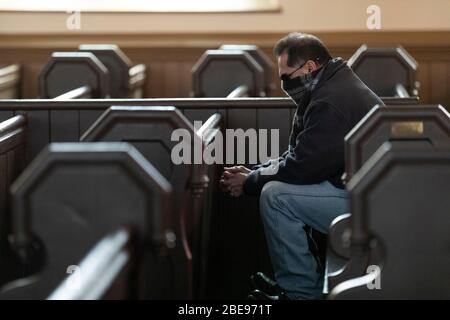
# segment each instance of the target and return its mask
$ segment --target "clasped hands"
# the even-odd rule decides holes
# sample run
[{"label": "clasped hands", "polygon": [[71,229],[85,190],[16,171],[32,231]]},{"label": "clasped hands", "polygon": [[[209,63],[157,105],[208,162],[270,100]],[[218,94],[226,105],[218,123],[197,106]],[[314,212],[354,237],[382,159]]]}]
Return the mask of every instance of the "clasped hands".
[{"label": "clasped hands", "polygon": [[234,166],[232,167],[225,167],[220,180],[220,184],[223,191],[228,193],[234,197],[240,197],[243,193],[243,186],[247,177],[251,170],[243,166]]}]

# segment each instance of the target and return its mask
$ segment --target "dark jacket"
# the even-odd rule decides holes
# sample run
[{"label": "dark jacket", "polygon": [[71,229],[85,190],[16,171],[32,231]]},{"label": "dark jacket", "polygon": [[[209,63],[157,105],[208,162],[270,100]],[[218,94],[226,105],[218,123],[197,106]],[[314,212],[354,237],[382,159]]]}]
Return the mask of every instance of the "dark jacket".
[{"label": "dark jacket", "polygon": [[269,163],[264,164],[253,167],[244,184],[244,192],[249,195],[259,195],[265,183],[275,180],[292,184],[314,184],[329,180],[335,187],[344,188],[341,177],[344,172],[344,137],[364,116],[367,112],[377,104],[383,105],[381,99],[362,82],[340,57],[330,61],[326,66],[316,86],[310,95],[310,100],[303,106],[298,107],[294,120],[289,149],[280,157],[278,170],[275,174],[269,175],[261,174],[261,170],[268,167]]}]

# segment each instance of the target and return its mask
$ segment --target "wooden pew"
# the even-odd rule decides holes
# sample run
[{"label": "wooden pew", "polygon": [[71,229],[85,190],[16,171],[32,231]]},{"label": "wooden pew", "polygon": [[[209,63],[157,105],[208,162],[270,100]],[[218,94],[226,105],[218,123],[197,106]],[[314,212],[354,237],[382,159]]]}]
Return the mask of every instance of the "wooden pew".
[{"label": "wooden pew", "polygon": [[136,299],[137,297],[135,290],[138,285],[137,280],[139,279],[135,276],[136,254],[137,249],[136,242],[136,233],[134,229],[126,228],[120,228],[119,230],[112,232],[106,236],[95,245],[74,269],[58,286],[50,295],[46,300],[80,300],[119,299],[123,300]]},{"label": "wooden pew", "polygon": [[10,209],[9,194],[8,190],[13,182],[25,168],[25,157],[26,127],[26,119],[23,115],[19,115],[0,123],[0,270],[6,271],[0,273],[0,284],[8,281],[8,275],[13,267],[11,263],[11,253],[8,244],[8,239],[10,220],[8,213]]},{"label": "wooden pew", "polygon": [[[346,137],[345,141],[346,171],[346,181],[350,181],[372,157],[385,142],[407,146],[428,146],[432,148],[442,146],[450,147],[450,115],[441,105],[418,105],[414,106],[397,106],[375,107],[360,121]],[[338,272],[346,265],[351,255],[351,245],[349,236],[353,229],[353,218],[351,214],[346,214],[335,219],[330,226],[329,237],[327,276],[330,288],[335,287],[346,275]]]},{"label": "wooden pew", "polygon": [[380,146],[386,141],[402,141],[406,142],[415,141],[420,141],[436,145],[443,142],[450,141],[450,114],[440,105],[390,106],[384,107],[376,106],[349,132],[345,139],[346,170],[347,180],[351,178]]},{"label": "wooden pew", "polygon": [[146,67],[144,64],[132,65],[131,61],[117,45],[109,44],[83,44],[78,47],[80,52],[91,52],[102,62],[109,71],[111,80],[110,90],[112,98],[143,98],[143,87],[146,77]]},{"label": "wooden pew", "polygon": [[84,98],[86,95],[93,98],[105,98],[110,96],[111,77],[108,70],[96,56],[88,52],[53,52],[50,61],[44,67],[39,75],[39,90],[41,98],[53,98],[58,97],[59,99],[76,98]]},{"label": "wooden pew", "polygon": [[219,50],[241,50],[246,52],[251,55],[262,68],[263,68],[265,80],[265,86],[266,96],[271,96],[276,88],[274,81],[274,71],[275,67],[272,61],[258,46],[254,45],[245,45],[227,44],[219,47]]},{"label": "wooden pew", "polygon": [[417,80],[417,76],[418,64],[412,56],[401,46],[393,47],[370,47],[366,45],[362,45],[348,61],[348,64],[363,81],[377,94],[382,97],[399,96],[399,97],[414,96],[418,96],[420,84]]},{"label": "wooden pew", "polygon": [[450,148],[421,144],[392,143],[386,142],[363,166],[347,185],[352,215],[352,230],[350,238],[350,260],[340,272],[340,279],[331,290],[329,299],[450,299],[450,256],[448,251],[450,219],[448,212],[450,201],[448,194],[450,187]]},{"label": "wooden pew", "polygon": [[[179,240],[176,253],[174,259],[178,267],[193,270],[193,264],[197,265],[201,262],[191,261],[201,258],[198,251],[199,241],[197,235],[201,235],[201,227],[204,196],[208,187],[209,182],[207,164],[194,164],[194,152],[200,144],[202,150],[213,138],[210,134],[203,139],[197,133],[200,128],[195,128],[179,111],[172,107],[118,107],[112,106],[79,138],[81,142],[112,141],[122,141],[132,143],[170,182],[174,189],[174,202],[172,220],[176,221],[175,234]],[[179,141],[172,141],[172,132],[176,129],[186,130],[190,135],[191,158],[189,164],[175,165],[171,159],[171,150]],[[179,297],[193,297],[193,280],[181,278],[175,280],[174,294],[183,294]],[[202,128],[202,132],[209,130],[219,130],[220,115],[216,113]]]},{"label": "wooden pew", "polygon": [[[212,213],[205,224],[210,235],[207,251],[209,255],[207,266],[209,271],[207,285],[204,291],[209,298],[241,298],[247,295],[251,288],[248,275],[258,271],[271,272],[271,266],[266,247],[266,243],[258,211],[258,198],[252,197],[232,198],[220,192],[215,192],[209,204],[212,208],[207,211]],[[46,100],[19,100],[0,101],[0,120],[6,119],[20,113],[27,116],[28,141],[25,147],[25,160],[27,164],[50,142],[78,142],[80,137],[97,119],[106,109],[117,104],[119,100],[109,99],[83,100],[85,99],[64,101]],[[293,116],[296,107],[289,98],[281,98],[195,99],[144,99],[120,100],[121,106],[175,106],[189,121],[200,120],[204,122],[215,113],[221,113],[223,126],[230,129],[239,128],[246,130],[250,128],[263,129],[280,129],[280,152],[287,145]],[[404,105],[418,103],[417,97],[404,99],[398,98],[385,98],[384,103]],[[215,170],[221,174],[221,166],[208,166],[208,170]],[[247,157],[242,165],[251,166],[251,163]],[[218,185],[214,182],[212,191],[217,191]],[[233,230],[233,237],[229,237],[229,230]],[[216,178],[209,179],[216,182]]]},{"label": "wooden pew", "polygon": [[11,64],[13,65],[0,66],[0,99],[18,99],[20,96],[20,89],[21,69],[18,64]]},{"label": "wooden pew", "polygon": [[164,293],[157,290],[164,287],[175,277],[165,263],[159,256],[164,248],[173,246],[170,216],[171,196],[171,187],[168,181],[131,145],[124,143],[52,143],[37,156],[11,187],[12,199],[11,213],[12,229],[10,240],[17,263],[13,279],[17,279],[2,286],[0,295],[1,299],[45,299],[65,277],[68,268],[81,260],[92,246],[110,232],[127,225],[135,227],[139,236],[140,257],[138,277],[139,278],[138,297],[145,298],[160,298]]},{"label": "wooden pew", "polygon": [[248,89],[248,96],[261,97],[266,95],[265,88],[266,90],[264,70],[262,66],[248,53],[242,50],[207,50],[199,59],[192,69],[192,96],[197,97],[226,97],[237,88],[245,85]]}]

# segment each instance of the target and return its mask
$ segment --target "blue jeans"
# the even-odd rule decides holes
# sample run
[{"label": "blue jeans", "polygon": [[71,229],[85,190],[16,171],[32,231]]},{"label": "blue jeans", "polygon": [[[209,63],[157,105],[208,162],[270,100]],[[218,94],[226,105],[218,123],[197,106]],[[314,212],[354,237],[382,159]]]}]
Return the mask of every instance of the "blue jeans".
[{"label": "blue jeans", "polygon": [[304,228],[306,225],[323,233],[328,233],[328,229],[333,219],[342,214],[348,212],[347,191],[335,187],[328,181],[312,185],[294,185],[276,181],[272,181],[265,184],[262,190],[260,198],[260,209],[269,251],[274,271],[275,279],[281,288],[285,291],[289,299],[322,299],[323,277],[318,268],[316,259],[309,249],[308,242],[308,236]]}]

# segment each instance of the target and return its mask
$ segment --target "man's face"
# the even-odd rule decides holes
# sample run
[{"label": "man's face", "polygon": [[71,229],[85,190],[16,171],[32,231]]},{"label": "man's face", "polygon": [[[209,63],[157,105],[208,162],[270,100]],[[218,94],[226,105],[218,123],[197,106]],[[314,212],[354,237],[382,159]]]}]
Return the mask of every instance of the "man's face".
[{"label": "man's face", "polygon": [[287,65],[288,58],[288,54],[285,50],[278,58],[278,62],[279,76],[281,80],[283,76],[289,75],[289,79],[290,79],[307,74],[308,73],[312,72],[317,69],[317,65],[312,61],[310,60],[303,64],[303,65],[304,66],[298,65],[291,67]]}]

